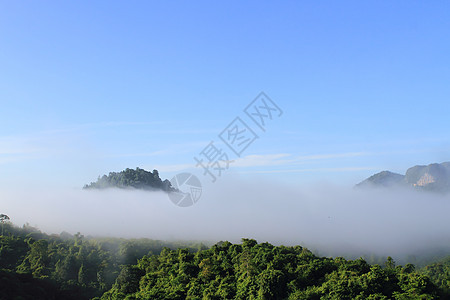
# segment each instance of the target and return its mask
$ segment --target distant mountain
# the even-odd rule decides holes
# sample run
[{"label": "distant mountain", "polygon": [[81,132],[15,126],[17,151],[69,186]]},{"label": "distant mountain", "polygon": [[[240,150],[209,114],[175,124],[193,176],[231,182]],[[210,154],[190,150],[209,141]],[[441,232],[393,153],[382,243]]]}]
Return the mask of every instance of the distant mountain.
[{"label": "distant mountain", "polygon": [[450,162],[447,162],[439,164],[436,163],[425,166],[415,166],[407,170],[405,177],[405,179],[408,184],[421,189],[433,191],[450,191]]},{"label": "distant mountain", "polygon": [[436,163],[426,165],[420,165],[409,168],[404,175],[399,174],[388,171],[385,171],[375,174],[355,186],[359,187],[411,187],[418,190],[422,190],[438,192],[450,192],[450,162],[445,162],[440,164]]},{"label": "distant mountain", "polygon": [[404,183],[405,176],[397,173],[395,173],[388,171],[383,171],[381,172],[371,176],[365,180],[355,186],[361,187],[378,186],[386,187],[390,187],[400,185],[404,185],[405,181]]},{"label": "distant mountain", "polygon": [[163,181],[159,176],[159,172],[157,170],[153,170],[153,173],[140,168],[132,169],[128,168],[120,172],[110,172],[109,175],[103,175],[102,177],[98,177],[97,181],[86,185],[82,188],[87,189],[102,189],[115,187],[118,188],[130,188],[146,190],[160,190],[168,192],[176,190],[171,186],[171,182],[167,179]]}]

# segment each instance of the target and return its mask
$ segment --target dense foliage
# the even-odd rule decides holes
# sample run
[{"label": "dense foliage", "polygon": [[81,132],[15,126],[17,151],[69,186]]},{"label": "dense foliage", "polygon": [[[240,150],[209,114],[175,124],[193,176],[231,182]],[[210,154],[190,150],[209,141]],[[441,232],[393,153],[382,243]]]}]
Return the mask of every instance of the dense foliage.
[{"label": "dense foliage", "polygon": [[123,266],[134,264],[145,255],[159,254],[166,247],[174,249],[187,246],[190,252],[207,248],[203,244],[192,242],[165,242],[147,239],[87,238],[79,233],[73,236],[67,233],[63,233],[59,235],[46,235],[32,227],[26,225],[21,228],[14,227],[10,224],[4,224],[4,235],[0,237],[0,299],[14,299],[19,296],[23,299],[90,299],[101,294],[111,288],[118,276]]},{"label": "dense foliage", "polygon": [[146,256],[136,264],[122,269],[112,289],[103,295],[100,299],[310,299],[436,299],[439,295],[439,290],[428,277],[415,272],[413,265],[397,266],[390,256],[383,267],[376,265],[372,266],[362,259],[348,260],[339,257],[334,259],[316,256],[308,250],[299,246],[292,247],[276,246],[266,243],[258,244],[255,240],[243,239],[242,244],[232,244],[228,242],[221,242],[209,249],[193,253],[185,249],[170,250],[165,248],[159,255]]},{"label": "dense foliage", "polygon": [[426,266],[420,270],[420,272],[430,277],[432,281],[438,285],[442,289],[443,294],[447,295],[450,300],[450,255],[448,257],[438,262]]},{"label": "dense foliage", "polygon": [[430,265],[416,272],[414,265],[396,266],[391,257],[382,265],[370,265],[364,259],[348,260],[340,257],[334,258],[318,257],[304,247],[274,246],[268,243],[259,244],[254,240],[244,238],[241,245],[222,241],[208,249],[202,243],[186,242],[165,242],[147,239],[94,238],[76,234],[47,235],[28,225],[18,228],[6,222],[3,227],[4,233],[0,238],[0,299],[200,299],[440,299],[449,299],[449,274],[450,258]]},{"label": "dense foliage", "polygon": [[153,172],[150,172],[143,169],[137,168],[134,170],[128,168],[120,172],[110,172],[108,176],[104,175],[98,178],[97,181],[84,186],[84,189],[101,189],[114,187],[119,188],[132,188],[148,190],[153,190],[174,191],[169,180],[162,181],[157,170],[153,170]]}]

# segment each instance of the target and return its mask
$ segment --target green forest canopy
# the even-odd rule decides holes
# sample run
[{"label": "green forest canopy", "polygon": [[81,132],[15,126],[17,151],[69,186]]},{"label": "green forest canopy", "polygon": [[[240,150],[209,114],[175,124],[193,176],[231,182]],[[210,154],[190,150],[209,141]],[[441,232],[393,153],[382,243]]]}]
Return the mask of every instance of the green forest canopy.
[{"label": "green forest canopy", "polygon": [[120,271],[122,266],[135,264],[145,255],[159,254],[165,248],[175,249],[180,248],[185,248],[192,252],[207,248],[204,244],[197,242],[184,241],[176,242],[142,239],[100,238],[85,237],[79,233],[74,235],[64,232],[58,235],[48,235],[27,224],[20,228],[5,222],[4,235],[0,236],[0,299],[49,299],[90,299],[96,296],[100,296],[112,287]]},{"label": "green forest canopy", "polygon": [[389,256],[384,266],[370,265],[363,259],[347,260],[341,257],[333,258],[318,257],[305,248],[298,246],[293,247],[275,246],[268,243],[259,244],[253,239],[243,239],[241,244],[234,244],[227,242],[218,243],[211,248],[194,253],[184,249],[173,250],[165,249],[158,255],[146,256],[136,264],[122,269],[112,289],[104,294],[100,299],[252,299],[434,299],[448,296],[441,290],[425,275],[417,273],[413,265],[397,266]]},{"label": "green forest canopy", "polygon": [[258,243],[251,239],[243,239],[241,245],[228,242],[219,242],[208,249],[204,244],[196,242],[170,242],[145,239],[88,238],[79,233],[73,236],[67,233],[48,235],[28,225],[18,228],[6,222],[4,235],[0,237],[0,277],[3,283],[0,287],[0,299],[89,299],[208,299],[440,299],[448,299],[450,294],[448,289],[450,258],[437,262],[417,271],[413,265],[397,266],[390,256],[382,265],[371,265],[363,259],[349,260],[340,257],[334,258],[320,257],[303,247],[274,246],[268,243]]}]

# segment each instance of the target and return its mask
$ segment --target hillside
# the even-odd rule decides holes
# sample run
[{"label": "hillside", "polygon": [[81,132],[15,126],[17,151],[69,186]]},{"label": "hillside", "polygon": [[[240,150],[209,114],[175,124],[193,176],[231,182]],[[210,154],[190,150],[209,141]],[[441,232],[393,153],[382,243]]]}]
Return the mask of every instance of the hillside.
[{"label": "hillside", "polygon": [[383,187],[387,188],[398,187],[408,187],[416,190],[420,190],[436,192],[450,192],[450,162],[439,163],[435,163],[427,165],[419,165],[409,168],[404,175],[399,174],[388,171],[384,171],[371,176],[363,181],[357,184],[356,187]]},{"label": "hillside", "polygon": [[405,180],[408,184],[420,189],[428,190],[433,191],[450,191],[450,162],[439,164],[436,163],[425,166],[415,166],[408,169],[405,176]]},{"label": "hillside", "polygon": [[157,170],[153,170],[153,173],[140,168],[132,169],[128,168],[120,172],[110,172],[109,175],[103,175],[102,177],[98,177],[97,181],[86,185],[82,188],[87,189],[91,189],[120,188],[130,188],[146,190],[160,190],[168,192],[174,190],[171,185],[170,181],[166,179],[164,181],[159,177],[159,173]]},{"label": "hillside", "polygon": [[387,187],[391,187],[400,185],[404,185],[405,176],[400,174],[395,173],[388,171],[382,171],[382,172],[375,174],[358,184],[355,186],[362,187],[378,186]]}]

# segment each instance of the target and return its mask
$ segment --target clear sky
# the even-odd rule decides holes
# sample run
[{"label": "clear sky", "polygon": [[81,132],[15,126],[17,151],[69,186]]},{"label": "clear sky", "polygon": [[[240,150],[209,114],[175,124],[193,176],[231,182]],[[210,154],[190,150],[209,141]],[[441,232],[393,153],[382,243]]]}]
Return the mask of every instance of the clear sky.
[{"label": "clear sky", "polygon": [[[446,1],[161,1],[75,1],[0,1],[0,186],[57,185],[78,188],[107,172],[138,167],[159,170],[162,178],[169,178],[185,169],[203,175],[193,160],[212,140],[235,161],[222,176],[256,176],[293,183],[325,181],[350,186],[375,173],[386,169],[402,173],[410,166],[450,160],[450,2]],[[238,116],[254,129],[259,138],[244,151],[239,159],[220,141],[219,134]],[[242,111],[262,90],[282,109],[283,114],[269,122],[264,133]]]}]

